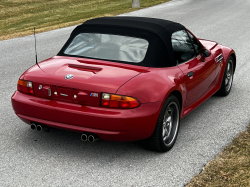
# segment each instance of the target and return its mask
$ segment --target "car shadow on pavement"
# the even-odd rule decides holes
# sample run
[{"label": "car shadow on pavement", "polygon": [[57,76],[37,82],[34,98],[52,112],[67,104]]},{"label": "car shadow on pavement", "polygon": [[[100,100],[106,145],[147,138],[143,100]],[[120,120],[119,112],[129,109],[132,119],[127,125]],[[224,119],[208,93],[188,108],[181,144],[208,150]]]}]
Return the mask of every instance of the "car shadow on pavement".
[{"label": "car shadow on pavement", "polygon": [[145,159],[145,160],[160,156],[162,154],[144,149],[138,141],[134,142],[115,142],[99,140],[93,143],[87,142],[83,142],[80,138],[81,134],[73,132],[56,129],[51,129],[50,132],[40,132],[30,129],[28,125],[26,129],[22,129],[17,138],[19,142],[18,144],[30,154],[42,155],[42,157],[59,157],[65,159],[82,160],[82,159],[94,162],[101,165],[110,163],[121,159],[132,160],[133,162],[137,160]]}]

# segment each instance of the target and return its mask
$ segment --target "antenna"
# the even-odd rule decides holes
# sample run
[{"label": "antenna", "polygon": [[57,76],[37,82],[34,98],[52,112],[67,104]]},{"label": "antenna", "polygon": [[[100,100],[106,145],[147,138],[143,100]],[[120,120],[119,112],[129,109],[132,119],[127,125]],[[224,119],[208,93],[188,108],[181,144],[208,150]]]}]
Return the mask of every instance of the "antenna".
[{"label": "antenna", "polygon": [[35,46],[35,51],[36,63],[38,66],[40,68],[38,64],[37,58],[37,54],[36,43],[36,39],[35,30],[35,26],[34,28],[34,32]]}]

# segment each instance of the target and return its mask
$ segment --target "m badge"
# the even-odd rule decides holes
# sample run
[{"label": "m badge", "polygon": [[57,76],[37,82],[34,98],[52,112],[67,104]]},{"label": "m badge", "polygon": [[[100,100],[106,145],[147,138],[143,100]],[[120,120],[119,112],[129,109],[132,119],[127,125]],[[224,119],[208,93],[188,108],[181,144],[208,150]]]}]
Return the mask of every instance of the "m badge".
[{"label": "m badge", "polygon": [[98,93],[92,93],[91,92],[90,97],[98,97]]}]

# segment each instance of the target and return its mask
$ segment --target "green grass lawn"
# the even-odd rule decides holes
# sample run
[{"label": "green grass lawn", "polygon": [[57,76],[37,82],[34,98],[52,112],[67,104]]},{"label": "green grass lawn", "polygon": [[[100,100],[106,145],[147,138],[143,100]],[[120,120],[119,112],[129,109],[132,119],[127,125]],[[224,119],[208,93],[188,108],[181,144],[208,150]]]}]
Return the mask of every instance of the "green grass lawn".
[{"label": "green grass lawn", "polygon": [[[123,13],[134,11],[139,9],[132,8],[132,0],[0,0],[0,40],[8,39],[33,34],[33,27],[36,27],[37,32],[41,32],[55,29],[79,24],[89,19],[97,17],[110,16],[114,16]],[[141,0],[141,8],[145,8],[162,3],[169,1],[170,0]]]}]

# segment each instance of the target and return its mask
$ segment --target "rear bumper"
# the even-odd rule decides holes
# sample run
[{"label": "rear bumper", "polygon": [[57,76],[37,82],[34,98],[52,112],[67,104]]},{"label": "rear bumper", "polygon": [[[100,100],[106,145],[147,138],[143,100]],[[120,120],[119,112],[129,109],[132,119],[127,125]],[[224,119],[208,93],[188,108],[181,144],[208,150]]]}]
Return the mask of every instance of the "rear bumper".
[{"label": "rear bumper", "polygon": [[38,122],[52,127],[79,132],[89,132],[97,134],[102,140],[119,141],[133,141],[148,138],[153,132],[158,119],[162,104],[162,102],[159,102],[143,104],[139,107],[134,109],[115,109],[87,106],[65,102],[46,99],[28,95],[16,91],[12,97],[12,105],[15,112],[23,121],[29,124],[32,122]]}]

